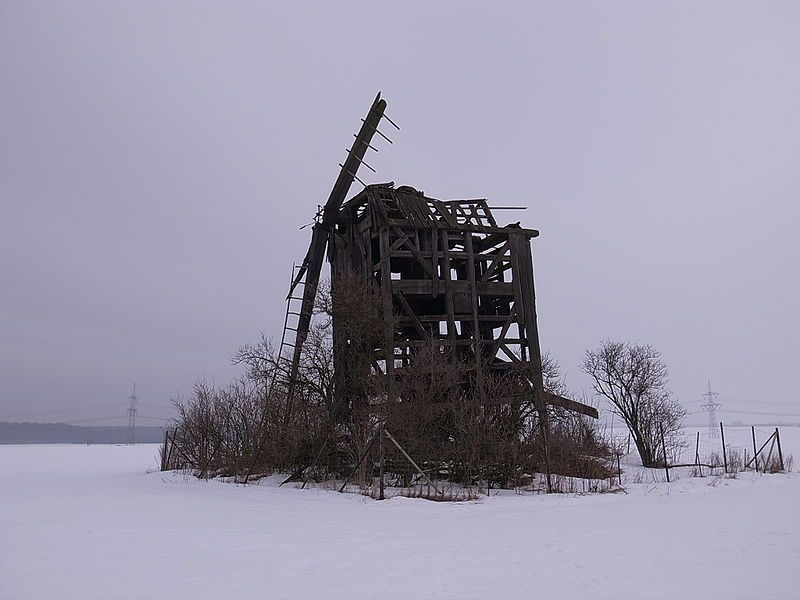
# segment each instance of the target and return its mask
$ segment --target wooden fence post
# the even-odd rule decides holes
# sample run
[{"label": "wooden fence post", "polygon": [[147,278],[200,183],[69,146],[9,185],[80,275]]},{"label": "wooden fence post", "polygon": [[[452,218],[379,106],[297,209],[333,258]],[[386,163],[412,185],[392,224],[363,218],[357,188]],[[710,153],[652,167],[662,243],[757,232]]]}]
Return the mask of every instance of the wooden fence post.
[{"label": "wooden fence post", "polygon": [[699,442],[700,432],[698,431],[696,435],[696,443],[695,462],[695,466],[696,464],[699,472],[699,474],[702,478],[702,468],[703,467],[699,466],[700,462],[699,451]]},{"label": "wooden fence post", "polygon": [[776,427],[775,431],[775,435],[777,443],[778,452],[780,464],[780,468],[783,473],[784,470],[784,466],[782,450],[780,441],[780,437],[778,428]]},{"label": "wooden fence post", "polygon": [[665,471],[666,473],[666,479],[669,484],[670,481],[669,468],[667,458],[667,454],[664,435],[663,428],[663,424],[659,423],[660,432],[662,444]]},{"label": "wooden fence post", "polygon": [[[757,457],[770,442],[772,442],[774,447],[774,432],[767,439],[757,451],[756,449],[753,459],[747,462],[745,466],[749,465],[749,462],[756,461],[756,470],[757,468]],[[765,460],[763,472],[766,472],[766,462]]]},{"label": "wooden fence post", "polygon": [[756,443],[755,430],[754,426],[751,426],[752,437],[754,453],[753,459],[755,471],[758,472],[758,462],[757,458],[758,452]]},{"label": "wooden fence post", "polygon": [[725,443],[723,423],[721,421],[720,423],[721,441],[722,445],[722,449],[723,461],[725,473],[728,472],[726,452]]},{"label": "wooden fence post", "polygon": [[160,470],[165,472],[165,466],[167,450],[168,430],[165,429],[164,438],[161,455],[161,463]]},{"label": "wooden fence post", "polygon": [[771,460],[772,454],[775,444],[775,433],[770,435],[767,441],[771,441],[770,447],[766,458],[764,462],[763,471],[764,473],[771,472]]},{"label": "wooden fence post", "polygon": [[547,493],[552,493],[552,486],[549,456],[549,448],[548,433],[549,426],[540,418],[540,425],[542,436],[544,453],[545,471],[546,477]]},{"label": "wooden fence post", "polygon": [[384,474],[385,470],[384,453],[384,431],[385,427],[382,422],[379,432],[379,500],[384,500]]}]

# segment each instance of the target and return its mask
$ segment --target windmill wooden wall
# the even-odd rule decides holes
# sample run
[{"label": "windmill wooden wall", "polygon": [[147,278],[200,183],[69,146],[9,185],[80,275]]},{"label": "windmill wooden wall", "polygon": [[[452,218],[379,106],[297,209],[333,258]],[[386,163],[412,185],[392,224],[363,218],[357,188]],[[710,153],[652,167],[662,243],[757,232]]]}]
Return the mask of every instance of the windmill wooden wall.
[{"label": "windmill wooden wall", "polygon": [[536,320],[535,295],[530,240],[538,235],[538,231],[514,225],[499,226],[486,200],[439,201],[408,187],[395,188],[390,184],[370,185],[342,206],[332,232],[329,254],[334,280],[343,276],[365,278],[381,296],[386,333],[375,360],[391,382],[397,369],[401,369],[414,359],[415,349],[434,340],[480,368],[518,371],[529,380],[536,405],[556,404],[594,416],[597,412],[590,407],[548,394],[542,389],[541,356]]}]

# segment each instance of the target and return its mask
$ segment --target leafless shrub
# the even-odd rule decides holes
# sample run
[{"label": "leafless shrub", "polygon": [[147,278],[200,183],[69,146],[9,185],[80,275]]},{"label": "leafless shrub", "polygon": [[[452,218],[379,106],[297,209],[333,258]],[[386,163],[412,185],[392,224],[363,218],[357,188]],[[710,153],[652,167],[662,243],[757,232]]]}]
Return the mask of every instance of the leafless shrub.
[{"label": "leafless shrub", "polygon": [[186,467],[194,469],[199,477],[208,477],[214,474],[221,462],[219,452],[224,440],[225,423],[228,418],[227,409],[219,400],[215,389],[204,382],[198,382],[195,386],[192,395],[186,399],[179,399],[175,401],[179,425],[175,433],[175,444],[185,462]]},{"label": "leafless shrub", "polygon": [[571,477],[558,475],[551,478],[552,482],[551,493],[574,494],[620,493],[626,493],[624,488],[613,477],[596,479],[592,478]]},{"label": "leafless shrub", "polygon": [[728,472],[734,474],[738,472],[744,471],[747,460],[747,456],[739,448],[729,447],[726,449],[727,467]]},{"label": "leafless shrub", "polygon": [[583,416],[560,409],[554,409],[550,412],[556,416],[552,418],[548,443],[550,470],[554,473],[588,479],[604,479],[616,476],[616,466],[611,463],[612,453],[600,436],[596,423]]},{"label": "leafless shrub", "polygon": [[[597,350],[587,350],[582,369],[592,378],[595,392],[607,398],[610,402],[615,413],[623,419],[631,433],[644,467],[663,467],[665,459],[682,443],[681,427],[685,409],[671,397],[667,389],[668,372],[659,352],[649,345],[638,345],[607,340]],[[665,437],[666,449],[661,446],[661,431]]]},{"label": "leafless shrub", "polygon": [[782,464],[779,456],[775,455],[770,455],[767,460],[763,463],[763,472],[770,473],[789,472],[792,470],[793,462],[793,455],[789,455],[785,457]]},{"label": "leafless shrub", "polygon": [[[430,478],[455,485],[448,498],[455,500],[469,499],[476,489],[522,487],[527,473],[544,472],[548,459],[552,473],[598,481],[616,473],[608,465],[609,452],[593,421],[560,409],[549,409],[550,435],[546,446],[527,375],[514,370],[500,371],[485,363],[476,364],[473,353],[446,350],[437,339],[413,348],[411,355],[400,360],[390,385],[377,366],[375,348],[380,348],[387,335],[380,299],[361,282],[341,277],[319,294],[315,317],[303,347],[296,378],[290,382],[286,376],[286,359],[266,337],[239,349],[233,361],[246,369],[244,377],[220,389],[199,382],[189,397],[176,400],[179,415],[171,442],[171,467],[188,469],[200,477],[227,476],[237,481],[256,478],[280,470],[318,483],[349,477],[356,463],[360,465],[353,481],[370,490],[378,474],[378,448],[374,441],[379,423],[396,438]],[[420,477],[404,455],[387,441],[384,445],[386,484],[415,491]],[[564,396],[569,394],[556,362],[545,354],[542,363],[546,390]]]}]

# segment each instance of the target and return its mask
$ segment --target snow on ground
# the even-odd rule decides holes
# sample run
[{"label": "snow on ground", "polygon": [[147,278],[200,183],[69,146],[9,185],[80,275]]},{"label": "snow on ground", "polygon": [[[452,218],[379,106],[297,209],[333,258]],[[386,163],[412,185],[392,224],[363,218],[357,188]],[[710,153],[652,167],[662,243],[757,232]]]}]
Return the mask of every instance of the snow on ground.
[{"label": "snow on ground", "polygon": [[[378,502],[353,494],[275,487],[274,480],[246,487],[216,481],[202,482],[176,473],[157,473],[157,446],[0,446],[0,598],[146,599],[151,598],[535,598],[800,598],[797,570],[800,565],[800,474],[740,474],[737,479],[680,477],[676,483],[626,483],[627,494],[585,495],[502,495],[466,503],[439,503],[401,498]],[[800,455],[800,428],[781,429],[784,452]]]}]

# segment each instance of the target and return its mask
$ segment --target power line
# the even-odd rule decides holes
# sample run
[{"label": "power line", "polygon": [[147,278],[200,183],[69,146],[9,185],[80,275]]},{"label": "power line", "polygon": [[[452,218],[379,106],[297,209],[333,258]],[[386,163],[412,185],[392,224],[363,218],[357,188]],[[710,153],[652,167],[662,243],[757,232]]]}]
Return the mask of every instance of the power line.
[{"label": "power line", "polygon": [[17,418],[24,418],[52,414],[57,414],[99,409],[119,407],[119,403],[86,407],[79,407],[64,409],[58,409],[28,413],[17,414],[0,417],[1,420]]},{"label": "power line", "polygon": [[796,413],[776,413],[756,411],[751,411],[729,410],[727,409],[723,412],[728,413],[742,414],[757,415],[774,416],[795,417],[800,417],[800,414]]},{"label": "power line", "polygon": [[115,420],[127,418],[125,414],[120,416],[107,417],[99,418],[92,418],[88,419],[72,420],[67,422],[63,424],[71,425],[83,423],[98,422]]},{"label": "power line", "polygon": [[168,410],[174,410],[174,406],[168,406],[162,405],[143,402],[138,402],[139,405],[144,406]]},{"label": "power line", "polygon": [[[738,398],[730,398],[726,396],[722,398],[725,400],[726,403],[734,402],[732,403],[747,403],[748,405],[757,404],[759,403],[751,401],[753,400]],[[771,405],[777,405],[792,406],[796,407],[800,406],[800,401],[789,402],[777,401],[770,400],[766,402]]]},{"label": "power line", "polygon": [[[83,423],[109,421],[129,418],[128,415],[118,415],[116,416],[108,417],[73,420],[62,424],[73,425]],[[137,414],[137,419],[145,419],[163,422],[167,422],[171,419],[166,418],[152,417]]]}]

